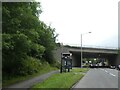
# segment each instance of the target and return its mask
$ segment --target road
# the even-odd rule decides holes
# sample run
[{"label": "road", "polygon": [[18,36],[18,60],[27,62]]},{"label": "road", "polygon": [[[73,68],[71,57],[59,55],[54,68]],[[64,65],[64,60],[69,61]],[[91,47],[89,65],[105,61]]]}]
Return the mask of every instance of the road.
[{"label": "road", "polygon": [[[97,88],[110,88],[112,89],[110,90],[114,90],[111,88],[119,88],[118,87],[118,71],[114,69],[109,69],[105,68],[107,69],[97,68],[99,69],[93,68],[95,69],[90,69],[86,74],[78,83],[73,86],[73,90],[75,88],[80,88],[78,89],[82,88],[80,89],[85,88],[94,88],[94,89],[95,90],[96,87]],[[96,89],[97,90],[99,89]]]}]

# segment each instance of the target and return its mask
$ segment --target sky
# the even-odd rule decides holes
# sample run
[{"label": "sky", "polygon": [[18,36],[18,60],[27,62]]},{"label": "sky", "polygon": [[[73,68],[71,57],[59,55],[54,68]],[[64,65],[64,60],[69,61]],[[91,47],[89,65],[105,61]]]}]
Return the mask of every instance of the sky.
[{"label": "sky", "polygon": [[[41,14],[39,18],[40,20],[45,22],[47,25],[51,25],[52,28],[55,28],[56,33],[60,35],[57,38],[57,42],[63,43],[65,45],[80,46],[81,44],[81,33],[82,35],[82,42],[83,46],[92,47],[114,48],[116,48],[118,47],[118,1],[120,1],[120,0],[36,0],[40,2],[41,2],[41,7],[43,12]],[[91,33],[86,33],[88,32],[93,32]],[[87,34],[84,34],[85,33]]]}]

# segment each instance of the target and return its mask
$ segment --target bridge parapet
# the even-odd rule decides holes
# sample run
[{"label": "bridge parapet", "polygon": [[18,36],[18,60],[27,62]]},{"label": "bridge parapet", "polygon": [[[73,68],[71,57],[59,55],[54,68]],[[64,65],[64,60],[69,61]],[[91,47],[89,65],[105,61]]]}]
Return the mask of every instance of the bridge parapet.
[{"label": "bridge parapet", "polygon": [[[99,54],[101,58],[106,58],[110,61],[109,62],[113,63],[114,61],[114,64],[119,64],[117,63],[118,61],[120,65],[120,61],[115,59],[118,55],[118,49],[108,49],[94,48],[83,47],[82,50],[83,54],[84,52],[84,57],[91,58],[95,58],[99,57]],[[73,64],[77,64],[75,65],[79,64],[78,66],[80,66],[79,60],[80,60],[80,56],[81,48],[79,47],[58,47],[58,49],[57,47],[55,51],[54,49],[54,56],[56,60],[58,60],[59,63],[61,60],[61,53],[67,53],[71,52],[73,54],[72,59],[73,57]],[[76,61],[77,60],[79,61]]]},{"label": "bridge parapet", "polygon": [[[103,49],[99,48],[101,49],[95,48],[82,48],[82,52],[95,53],[103,53],[114,54],[118,54],[118,50],[116,49]],[[77,52],[81,52],[81,48],[69,48],[69,51]]]}]

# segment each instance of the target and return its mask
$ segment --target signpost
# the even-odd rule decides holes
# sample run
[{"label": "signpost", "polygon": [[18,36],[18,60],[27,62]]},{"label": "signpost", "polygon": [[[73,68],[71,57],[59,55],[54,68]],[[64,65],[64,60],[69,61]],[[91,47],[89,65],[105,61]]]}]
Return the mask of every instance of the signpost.
[{"label": "signpost", "polygon": [[70,69],[72,69],[72,56],[71,58],[72,54],[70,53],[61,53],[61,64],[60,73],[65,72],[66,72],[66,70],[67,68],[69,73]]}]

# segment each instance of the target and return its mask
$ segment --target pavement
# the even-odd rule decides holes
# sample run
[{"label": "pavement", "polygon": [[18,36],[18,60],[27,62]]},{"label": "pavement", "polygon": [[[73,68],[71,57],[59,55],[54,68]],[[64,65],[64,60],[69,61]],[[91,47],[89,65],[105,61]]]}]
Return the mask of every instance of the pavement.
[{"label": "pavement", "polygon": [[93,68],[95,69],[90,69],[86,74],[78,83],[74,85],[72,89],[75,90],[73,89],[77,90],[75,89],[82,90],[100,90],[98,89],[102,90],[104,89],[105,90],[119,90],[117,89],[118,87],[118,70],[114,69],[110,69],[106,68],[107,69],[97,68]]},{"label": "pavement", "polygon": [[52,71],[48,73],[41,75],[31,79],[27,80],[24,81],[10,86],[3,89],[4,90],[9,90],[11,87],[11,90],[14,89],[15,90],[19,88],[21,88],[25,90],[26,90],[32,86],[33,85],[39,82],[42,82],[43,81],[52,75],[56,73],[59,73],[59,70],[54,70],[56,71]]}]

